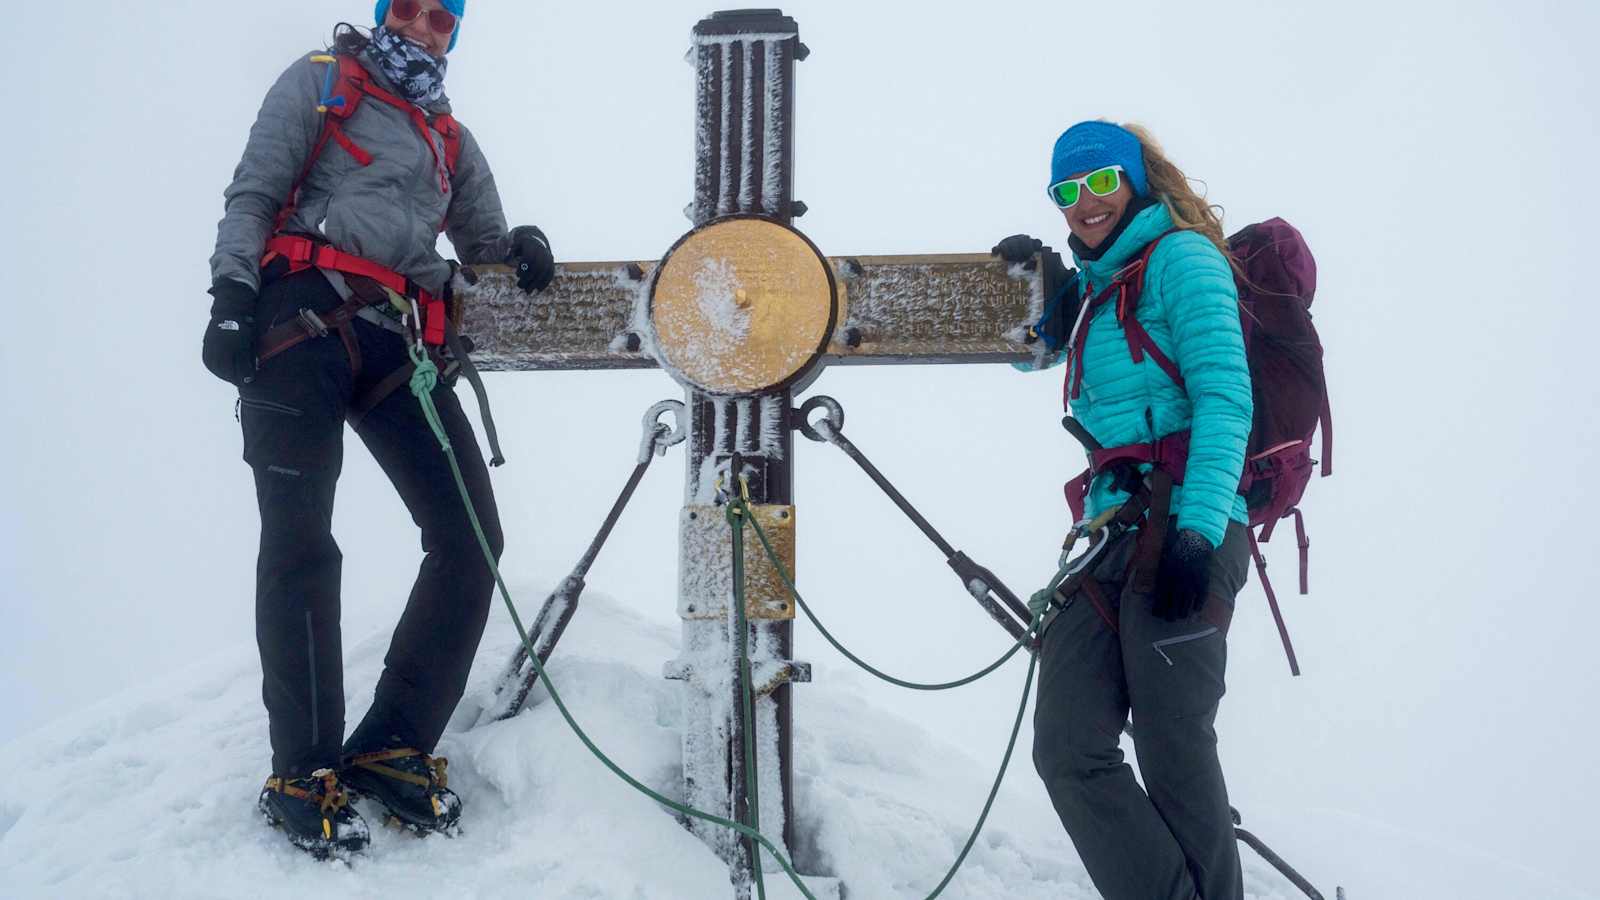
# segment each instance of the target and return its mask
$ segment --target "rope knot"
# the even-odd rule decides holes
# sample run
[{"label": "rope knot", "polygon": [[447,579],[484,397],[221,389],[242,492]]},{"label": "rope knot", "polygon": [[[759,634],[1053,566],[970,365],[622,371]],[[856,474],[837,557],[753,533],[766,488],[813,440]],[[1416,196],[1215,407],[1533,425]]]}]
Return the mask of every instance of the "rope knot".
[{"label": "rope knot", "polygon": [[410,388],[415,396],[421,397],[431,393],[438,383],[439,372],[436,366],[426,353],[413,348],[411,352],[414,368],[410,381]]}]

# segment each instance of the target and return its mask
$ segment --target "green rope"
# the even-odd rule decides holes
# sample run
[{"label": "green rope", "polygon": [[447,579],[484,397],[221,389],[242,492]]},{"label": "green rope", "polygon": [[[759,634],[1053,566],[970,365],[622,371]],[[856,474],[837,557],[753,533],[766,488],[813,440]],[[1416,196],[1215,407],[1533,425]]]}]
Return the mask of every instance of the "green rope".
[{"label": "green rope", "polygon": [[[940,685],[921,685],[888,676],[860,660],[841,645],[823,628],[797,590],[784,564],[774,550],[757,517],[748,515],[749,521],[786,587],[796,602],[832,645],[849,659],[873,674],[893,684],[919,690],[941,690],[961,686],[986,676],[1008,660],[1028,642],[1041,625],[1042,616],[1036,616],[1023,636],[997,662],[968,678]],[[1030,663],[1017,713],[1001,764],[979,817],[960,853],[936,888],[925,900],[936,900],[961,868],[985,825],[1013,755],[1030,694],[1038,660],[1036,655],[1030,654]],[[736,559],[743,559],[736,543]]]},{"label": "green rope", "polygon": [[770,853],[807,900],[817,900],[787,858],[760,832],[737,822],[699,810],[668,798],[644,784],[624,770],[601,750],[575,720],[539,660],[531,639],[523,624],[501,574],[467,490],[462,473],[431,396],[432,386],[437,383],[437,368],[423,352],[413,347],[410,352],[417,371],[411,380],[411,390],[417,398],[427,420],[445,454],[480,547],[531,663],[567,724],[584,745],[606,768],[631,787],[660,804],[678,813],[730,829],[757,842]]},{"label": "green rope", "polygon": [[776,553],[759,521],[751,516],[751,523],[769,558],[776,568],[785,586],[809,620],[830,645],[850,661],[881,680],[900,687],[920,691],[941,691],[961,687],[979,680],[996,671],[1032,640],[1035,623],[999,659],[975,673],[964,678],[942,683],[920,683],[900,679],[883,672],[863,660],[840,643],[822,623],[799,593],[786,567]]},{"label": "green rope", "polygon": [[[575,720],[541,662],[504,581],[469,494],[460,468],[431,395],[438,379],[437,367],[420,348],[413,346],[408,349],[416,369],[409,385],[445,455],[478,543],[530,661],[567,725],[587,748],[612,773],[635,790],[675,812],[729,829],[754,841],[769,852],[807,900],[817,900],[785,855],[756,829],[667,798],[629,774],[602,751]],[[925,900],[936,900],[963,865],[988,818],[1015,749],[1037,665],[1037,657],[1032,654],[1018,710],[1003,759],[981,813],[960,854],[936,888]],[[749,516],[770,556],[774,554],[753,516]],[[762,884],[759,864],[755,865],[759,888]],[[785,584],[794,592],[792,581],[785,572]],[[1036,617],[1029,631],[1037,629],[1041,620]],[[737,552],[742,556],[742,541],[736,541]],[[746,668],[746,697],[748,701],[748,672]],[[747,764],[747,775],[753,769]]]},{"label": "green rope", "polygon": [[[739,673],[742,713],[741,735],[743,748],[745,789],[751,827],[759,831],[759,784],[756,776],[753,729],[755,723],[748,644],[748,630],[745,594],[745,571],[743,547],[743,527],[746,519],[754,519],[748,515],[747,483],[740,477],[740,495],[733,498],[726,508],[725,517],[731,527],[732,541],[732,569],[735,615],[735,648]],[[766,900],[759,848],[752,845],[752,868],[760,900]]]}]

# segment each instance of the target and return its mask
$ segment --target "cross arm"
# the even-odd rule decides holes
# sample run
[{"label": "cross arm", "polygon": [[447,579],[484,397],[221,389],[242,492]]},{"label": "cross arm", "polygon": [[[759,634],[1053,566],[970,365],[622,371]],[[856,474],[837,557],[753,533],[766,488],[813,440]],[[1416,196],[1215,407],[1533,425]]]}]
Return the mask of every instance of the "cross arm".
[{"label": "cross arm", "polygon": [[[1042,280],[1036,267],[1013,266],[981,253],[936,255],[831,257],[843,313],[826,354],[829,365],[1007,363],[1028,358],[1030,328],[1042,311]],[[636,306],[656,261],[563,263],[549,288],[532,296],[518,290],[507,266],[479,267],[480,282],[468,295],[461,331],[475,341],[474,360],[487,371],[656,368],[657,364],[644,350]]]},{"label": "cross arm", "polygon": [[1042,280],[1037,267],[1012,266],[986,254],[944,254],[938,255],[845,257],[830,259],[839,278],[845,313],[828,352],[828,363],[849,365],[1013,362],[1029,356],[1030,330],[1042,314]]},{"label": "cross arm", "polygon": [[466,295],[461,331],[475,342],[473,357],[476,366],[485,371],[627,369],[655,368],[658,364],[643,349],[634,318],[636,299],[654,262],[619,262],[560,263],[552,283],[543,291],[531,295],[518,289],[509,266],[495,265],[474,267],[480,281]]}]

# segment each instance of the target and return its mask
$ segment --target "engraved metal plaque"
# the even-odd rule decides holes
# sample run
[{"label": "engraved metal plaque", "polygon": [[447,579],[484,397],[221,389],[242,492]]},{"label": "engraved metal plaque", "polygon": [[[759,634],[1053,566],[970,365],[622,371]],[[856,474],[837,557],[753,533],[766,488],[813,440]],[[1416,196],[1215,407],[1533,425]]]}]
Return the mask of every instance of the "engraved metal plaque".
[{"label": "engraved metal plaque", "polygon": [[1043,313],[1042,280],[1036,271],[1027,271],[984,254],[946,254],[940,255],[831,258],[848,298],[845,318],[828,350],[829,364],[859,364],[1012,362],[1027,357],[1029,329]]},{"label": "engraved metal plaque", "polygon": [[761,217],[741,216],[716,220],[687,234],[667,253],[652,282],[649,310],[658,357],[671,373],[689,386],[718,395],[747,395],[778,389],[793,382],[817,364],[838,318],[833,270],[812,244],[795,229]]},{"label": "engraved metal plaque", "polygon": [[508,266],[475,267],[481,279],[467,295],[461,331],[476,343],[472,361],[485,371],[651,368],[658,364],[646,351],[632,321],[637,301],[653,262],[562,263],[548,289],[531,295],[519,290]]}]

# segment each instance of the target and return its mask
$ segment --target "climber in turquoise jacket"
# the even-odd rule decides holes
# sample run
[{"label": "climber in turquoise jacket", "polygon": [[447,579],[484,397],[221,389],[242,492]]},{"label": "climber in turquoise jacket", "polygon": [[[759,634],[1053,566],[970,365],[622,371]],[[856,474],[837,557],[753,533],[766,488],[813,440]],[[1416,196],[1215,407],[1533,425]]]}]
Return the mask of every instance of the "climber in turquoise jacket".
[{"label": "climber in turquoise jacket", "polygon": [[[1067,408],[1095,443],[1107,449],[1150,444],[1187,431],[1189,456],[1172,494],[1164,535],[1153,577],[1141,586],[1133,571],[1140,528],[1106,539],[1083,579],[1070,593],[1040,591],[1032,606],[1047,617],[1041,647],[1033,758],[1057,811],[1099,892],[1110,900],[1242,900],[1242,878],[1214,726],[1224,687],[1227,626],[1249,562],[1246,505],[1238,491],[1253,414],[1251,379],[1241,329],[1237,295],[1220,220],[1146,131],[1092,120],[1068,128],[1054,146],[1049,195],[1066,220],[1075,272],[1036,239],[1018,234],[1001,241],[994,252],[1013,263],[1044,253],[1047,283],[1059,286],[1039,327],[1040,349],[1029,370],[1064,363]],[[1132,314],[1182,380],[1178,381],[1147,351],[1137,361],[1109,286],[1142,257],[1147,263]],[[1119,506],[1129,498],[1113,469],[1096,474],[1087,492],[1086,519]],[[1120,739],[1129,715],[1143,786],[1123,760]]]},{"label": "climber in turquoise jacket", "polygon": [[[1252,393],[1240,326],[1237,295],[1229,265],[1209,240],[1192,229],[1164,238],[1150,256],[1137,317],[1151,337],[1182,372],[1186,386],[1180,387],[1149,357],[1134,363],[1110,302],[1082,327],[1087,328],[1082,383],[1070,405],[1072,414],[1107,448],[1147,442],[1186,429],[1191,431],[1190,453],[1184,483],[1174,486],[1173,501],[1178,528],[1195,530],[1215,547],[1221,544],[1228,521],[1247,523],[1245,503],[1238,489],[1252,418]],[[1125,230],[1099,259],[1077,259],[1085,294],[1109,284],[1117,270],[1136,259],[1149,243],[1173,228],[1172,216],[1164,205],[1154,202],[1131,216]],[[1112,490],[1106,472],[1094,481],[1086,509],[1090,518],[1127,498]]]}]

